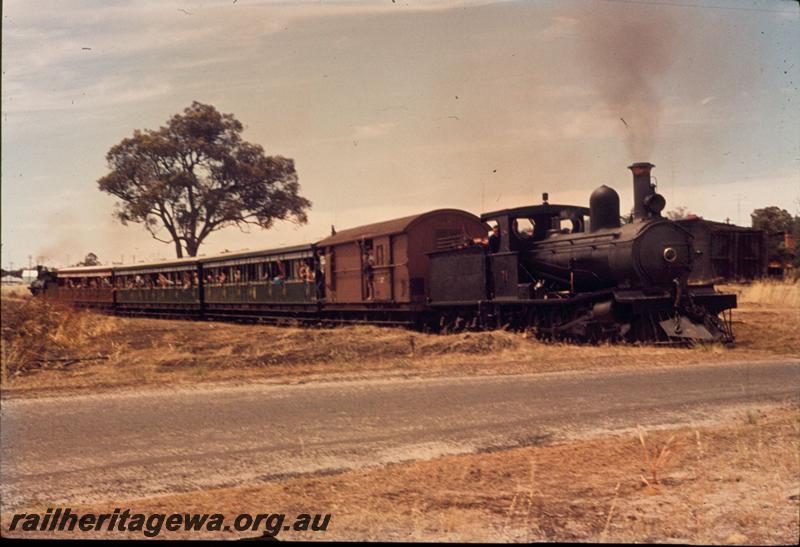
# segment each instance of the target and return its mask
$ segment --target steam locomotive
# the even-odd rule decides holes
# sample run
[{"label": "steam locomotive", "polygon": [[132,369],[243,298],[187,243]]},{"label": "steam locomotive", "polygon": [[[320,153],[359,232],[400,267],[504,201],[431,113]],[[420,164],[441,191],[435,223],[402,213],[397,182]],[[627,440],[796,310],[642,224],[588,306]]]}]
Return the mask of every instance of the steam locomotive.
[{"label": "steam locomotive", "polygon": [[462,210],[442,209],[336,232],[315,243],[287,248],[236,252],[143,264],[74,268],[42,273],[32,292],[83,307],[101,308],[118,314],[328,324],[357,323],[400,325],[440,332],[500,328],[529,329],[541,338],[576,341],[639,341],[653,343],[683,343],[695,341],[734,341],[729,311],[736,307],[736,295],[718,293],[712,285],[688,285],[694,253],[691,233],[660,215],[666,204],[651,182],[651,163],[635,163],[628,168],[633,172],[634,208],[630,223],[621,222],[619,194],[605,185],[592,192],[589,207],[549,204],[546,193],[542,204],[490,212],[478,217]]},{"label": "steam locomotive", "polygon": [[[438,255],[432,260],[432,301],[449,316],[466,317],[481,324],[490,322],[534,329],[541,337],[583,340],[633,340],[664,342],[695,340],[733,342],[730,318],[719,315],[736,307],[736,295],[717,293],[711,285],[688,286],[694,252],[691,233],[660,215],[666,203],[651,182],[652,163],[635,163],[628,168],[633,172],[634,206],[631,223],[621,224],[619,194],[605,185],[592,192],[589,208],[548,204],[546,194],[542,205],[503,210],[482,215],[482,221],[497,223],[500,235],[499,250],[485,256],[479,252],[455,251]],[[469,300],[491,302],[492,306],[476,307]],[[486,294],[484,298],[482,272],[486,272]]]}]

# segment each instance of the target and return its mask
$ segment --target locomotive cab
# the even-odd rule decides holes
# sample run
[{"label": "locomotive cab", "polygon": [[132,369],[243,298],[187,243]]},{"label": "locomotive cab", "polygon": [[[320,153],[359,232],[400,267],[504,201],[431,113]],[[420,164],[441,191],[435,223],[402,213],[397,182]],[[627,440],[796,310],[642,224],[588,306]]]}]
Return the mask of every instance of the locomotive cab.
[{"label": "locomotive cab", "polygon": [[545,193],[542,204],[498,211],[482,215],[481,220],[498,227],[500,241],[496,252],[488,254],[488,266],[491,273],[487,289],[489,298],[499,300],[525,300],[541,296],[542,280],[541,274],[526,263],[525,256],[544,241],[569,234],[584,234],[589,224],[589,209],[581,206],[550,204]]},{"label": "locomotive cab", "polygon": [[498,226],[500,241],[498,253],[527,251],[537,243],[553,235],[562,234],[583,233],[588,225],[589,209],[584,207],[577,206],[548,204],[546,193],[542,204],[498,211],[481,215],[482,221]]}]

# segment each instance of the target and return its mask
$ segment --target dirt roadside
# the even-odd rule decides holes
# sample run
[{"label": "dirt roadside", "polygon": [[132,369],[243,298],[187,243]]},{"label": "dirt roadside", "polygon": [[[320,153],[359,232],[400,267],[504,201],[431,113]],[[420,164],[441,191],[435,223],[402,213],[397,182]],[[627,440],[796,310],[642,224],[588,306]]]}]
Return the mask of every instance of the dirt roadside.
[{"label": "dirt roadside", "polygon": [[[326,532],[281,532],[280,539],[332,540],[553,541],[664,542],[723,544],[796,544],[800,533],[800,416],[795,406],[752,408],[737,413],[718,425],[629,433],[547,446],[533,446],[480,454],[454,456],[325,476],[298,477],[256,487],[239,487],[71,508],[76,512],[111,513],[117,506],[141,513],[221,513],[231,520],[239,513],[286,513],[290,518],[301,513],[332,513],[332,520]],[[160,536],[180,538],[226,538],[258,536],[260,532],[183,532]],[[49,537],[45,533],[5,533],[13,537]],[[120,533],[90,533],[91,537],[120,537]],[[89,533],[63,533],[70,537],[89,537]],[[6,530],[10,516],[4,514],[2,529]],[[141,532],[131,532],[127,537],[141,537]]]}]

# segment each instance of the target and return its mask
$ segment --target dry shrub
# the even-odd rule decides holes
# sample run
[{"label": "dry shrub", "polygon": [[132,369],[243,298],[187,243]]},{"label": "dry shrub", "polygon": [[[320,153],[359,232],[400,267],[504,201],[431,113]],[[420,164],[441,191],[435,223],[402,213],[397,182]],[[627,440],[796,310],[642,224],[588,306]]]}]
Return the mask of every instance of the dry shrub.
[{"label": "dry shrub", "polygon": [[51,303],[39,298],[28,298],[17,300],[4,300],[2,307],[2,371],[4,380],[42,368],[62,367],[78,360],[99,357],[89,354],[92,350],[92,342],[99,336],[115,330],[114,324],[111,318],[92,312],[76,310]]}]

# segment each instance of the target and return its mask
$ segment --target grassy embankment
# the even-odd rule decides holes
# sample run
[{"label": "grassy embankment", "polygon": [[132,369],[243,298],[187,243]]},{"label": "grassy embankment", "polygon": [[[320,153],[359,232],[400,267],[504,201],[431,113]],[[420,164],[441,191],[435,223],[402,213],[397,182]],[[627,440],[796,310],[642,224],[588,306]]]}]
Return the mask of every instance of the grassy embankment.
[{"label": "grassy embankment", "polygon": [[543,343],[519,333],[501,331],[437,336],[404,330],[367,327],[317,329],[193,321],[125,318],[61,307],[22,295],[4,295],[2,303],[2,386],[7,395],[73,389],[135,388],[151,385],[172,385],[214,381],[265,381],[288,382],[361,377],[460,374],[506,374],[637,366],[658,366],[740,360],[756,360],[800,357],[800,283],[765,283],[724,287],[739,293],[740,306],[734,313],[735,347],[701,346],[689,349],[623,345],[581,346]]}]

